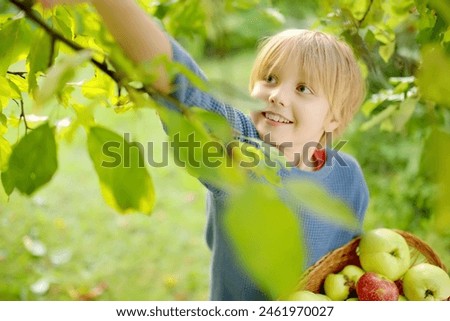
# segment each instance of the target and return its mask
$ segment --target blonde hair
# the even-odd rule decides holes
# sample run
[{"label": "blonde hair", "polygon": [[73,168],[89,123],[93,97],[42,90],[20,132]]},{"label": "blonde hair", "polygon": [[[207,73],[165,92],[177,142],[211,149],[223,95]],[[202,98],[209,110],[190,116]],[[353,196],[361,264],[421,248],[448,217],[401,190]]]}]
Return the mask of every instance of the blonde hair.
[{"label": "blonde hair", "polygon": [[301,29],[289,29],[268,38],[262,42],[251,73],[249,86],[251,92],[256,81],[264,79],[276,68],[281,67],[286,63],[298,66],[301,77],[307,84],[313,84],[312,90],[317,89],[313,86],[319,86],[327,98],[330,105],[330,117],[340,123],[333,133],[340,136],[358,110],[365,96],[365,83],[355,57],[351,49],[347,44],[333,36],[321,32]]}]

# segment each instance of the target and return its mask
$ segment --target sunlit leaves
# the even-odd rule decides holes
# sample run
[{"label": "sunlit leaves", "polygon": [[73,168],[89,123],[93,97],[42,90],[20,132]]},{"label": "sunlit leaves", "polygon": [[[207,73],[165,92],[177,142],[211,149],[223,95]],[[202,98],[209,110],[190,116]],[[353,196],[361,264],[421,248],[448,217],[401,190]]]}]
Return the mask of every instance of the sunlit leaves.
[{"label": "sunlit leaves", "polygon": [[0,172],[4,171],[7,167],[7,163],[10,155],[11,153],[11,146],[9,142],[3,137],[3,135],[6,131],[6,127],[1,123],[0,124]]},{"label": "sunlit leaves", "polygon": [[30,92],[34,90],[37,86],[37,82],[36,78],[39,74],[44,72],[52,63],[52,59],[51,55],[53,46],[50,36],[41,30],[37,32],[32,45],[29,52],[27,59],[29,66],[28,83]]},{"label": "sunlit leaves", "polygon": [[105,200],[109,205],[121,213],[140,212],[138,213],[150,214],[153,208],[155,201],[155,196],[153,184],[150,176],[145,166],[142,150],[137,146],[133,145],[116,133],[108,129],[101,127],[91,127],[89,130],[87,143],[90,157],[92,161],[100,183],[102,193]]},{"label": "sunlit leaves", "polygon": [[305,250],[302,245],[303,241],[298,220],[290,209],[283,203],[275,189],[267,185],[253,183],[244,188],[238,189],[230,196],[228,209],[225,218],[226,227],[239,258],[257,283],[272,299],[279,299],[294,291],[304,267],[304,256]]},{"label": "sunlit leaves", "polygon": [[160,17],[164,23],[166,29],[173,35],[177,36],[182,35],[190,37],[194,34],[201,35],[205,35],[206,33],[204,21],[206,16],[205,7],[200,0],[188,0],[184,1],[177,1],[175,5],[171,3],[162,3],[158,8],[156,15]]},{"label": "sunlit leaves", "polygon": [[96,70],[94,77],[87,81],[83,83],[82,88],[82,92],[85,97],[93,100],[102,101],[106,100],[111,97],[114,97],[116,85],[106,74],[100,71]]},{"label": "sunlit leaves", "polygon": [[11,65],[21,60],[27,55],[30,47],[30,42],[33,38],[30,32],[29,26],[24,19],[17,19],[5,23],[0,30],[0,69],[0,75],[5,75]]},{"label": "sunlit leaves", "polygon": [[423,63],[420,70],[418,78],[418,84],[422,95],[426,98],[450,107],[450,92],[448,70],[450,70],[450,56],[446,55],[442,47],[435,45],[429,45],[423,49]]},{"label": "sunlit leaves", "polygon": [[87,50],[83,51],[80,51],[73,55],[63,57],[58,62],[54,64],[48,72],[38,92],[37,92],[35,101],[38,106],[41,106],[54,97],[57,96],[70,80],[72,80],[76,72],[80,67],[80,66],[91,58],[91,52]]},{"label": "sunlit leaves", "polygon": [[450,162],[450,132],[439,129],[433,129],[425,143],[425,149],[426,153],[423,154],[422,161],[423,170],[432,177],[438,186],[438,191],[435,200],[435,207],[434,228],[441,233],[449,233],[450,219],[450,205],[449,201],[450,197],[450,172],[448,169]]},{"label": "sunlit leaves", "polygon": [[56,144],[53,130],[48,123],[44,124],[32,130],[26,135],[13,147],[8,163],[8,168],[6,172],[2,172],[2,182],[6,192],[10,194],[14,188],[25,194],[30,195],[43,185],[50,181],[57,169],[57,163]]}]

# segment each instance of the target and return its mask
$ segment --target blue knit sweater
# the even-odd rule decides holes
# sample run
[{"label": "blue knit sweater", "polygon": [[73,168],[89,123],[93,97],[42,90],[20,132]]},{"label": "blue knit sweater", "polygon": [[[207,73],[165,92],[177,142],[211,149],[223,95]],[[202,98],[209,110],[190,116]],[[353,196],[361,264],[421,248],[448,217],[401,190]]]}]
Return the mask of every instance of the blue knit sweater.
[{"label": "blue knit sweater", "polygon": [[[360,224],[358,230],[349,230],[316,216],[303,208],[298,203],[296,214],[299,216],[305,239],[307,251],[307,266],[311,265],[327,253],[341,246],[360,234],[365,213],[368,204],[369,194],[362,172],[356,160],[349,155],[328,148],[326,164],[319,170],[314,172],[309,172],[298,169],[281,170],[279,174],[283,181],[294,179],[309,179],[321,185],[333,196],[346,202],[354,212]],[[221,222],[227,199],[226,193],[209,185],[205,184],[208,189],[207,200],[207,220],[206,237],[207,243],[212,252],[210,300],[265,300],[269,299],[265,294],[261,292],[237,261],[228,237]],[[233,128],[244,137],[259,139],[258,134],[252,122],[248,116],[193,86],[184,75],[179,74],[174,81],[175,89],[173,96],[187,106],[197,106],[224,116]],[[172,37],[173,60],[182,63],[201,78],[206,79],[200,68],[191,57]]]}]

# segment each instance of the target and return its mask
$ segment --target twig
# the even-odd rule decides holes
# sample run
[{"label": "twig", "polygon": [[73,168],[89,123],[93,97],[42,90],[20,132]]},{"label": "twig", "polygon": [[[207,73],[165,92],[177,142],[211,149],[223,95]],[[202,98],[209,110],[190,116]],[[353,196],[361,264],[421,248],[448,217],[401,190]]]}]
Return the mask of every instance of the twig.
[{"label": "twig", "polygon": [[[85,49],[81,46],[75,42],[71,40],[66,38],[62,35],[53,29],[44,21],[34,13],[31,7],[29,7],[24,3],[20,1],[16,0],[9,0],[10,2],[23,11],[28,18],[37,24],[47,32],[51,36],[53,40],[57,40],[60,41],[76,51],[81,51]],[[95,65],[114,80],[114,81],[119,82],[121,78],[118,78],[117,74],[110,70],[105,63],[101,63],[94,58],[91,58],[91,62]]]},{"label": "twig", "polygon": [[50,68],[53,62],[55,51],[56,40],[52,35],[51,37],[50,50],[48,63],[47,67]]},{"label": "twig", "polygon": [[370,0],[369,4],[362,18],[358,20],[358,27],[360,27],[362,23],[363,23],[371,9],[373,2],[373,0]]},{"label": "twig", "polygon": [[21,111],[19,116],[19,120],[22,120],[23,118],[25,129],[25,134],[27,134],[28,130],[32,129],[28,126],[28,125],[25,112],[24,109],[24,104],[22,98],[20,101],[20,105],[14,98],[14,102],[20,107]]},{"label": "twig", "polygon": [[[8,0],[14,5],[25,13],[28,18],[37,24],[47,32],[52,37],[52,41],[60,41],[75,51],[81,51],[87,49],[71,40],[66,38],[58,32],[50,27],[47,23],[34,13],[31,7],[20,1],[16,0]],[[183,114],[189,114],[189,109],[171,96],[160,92],[152,87],[144,86],[135,90],[137,90],[147,94],[153,98],[161,98],[167,101],[173,105]],[[122,84],[127,83],[126,79],[118,73],[112,70],[110,70],[106,62],[101,62],[92,57],[90,61],[98,68],[107,75],[121,87]]]},{"label": "twig", "polygon": [[26,79],[25,74],[26,76],[27,72],[21,72],[7,71],[7,74],[16,75],[24,79]]}]

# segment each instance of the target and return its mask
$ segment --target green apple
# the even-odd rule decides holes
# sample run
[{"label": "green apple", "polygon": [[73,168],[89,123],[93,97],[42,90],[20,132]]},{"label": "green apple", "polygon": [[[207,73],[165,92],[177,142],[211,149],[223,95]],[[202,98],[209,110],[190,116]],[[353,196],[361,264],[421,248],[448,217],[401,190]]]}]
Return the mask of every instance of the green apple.
[{"label": "green apple", "polygon": [[406,297],[402,295],[399,295],[398,300],[399,301],[408,301]]},{"label": "green apple", "polygon": [[347,282],[351,282],[350,287],[350,288],[354,288],[355,287],[357,282],[361,276],[365,273],[365,271],[359,267],[355,265],[346,265],[339,273],[344,275],[347,278]]},{"label": "green apple", "polygon": [[427,263],[420,263],[410,268],[405,274],[403,278],[403,290],[407,299],[413,301],[436,301],[447,300],[450,296],[450,277],[444,270],[437,266]]},{"label": "green apple", "polygon": [[290,296],[289,295],[288,301],[331,301],[331,299],[325,295],[324,294],[316,293],[306,290],[301,290],[294,293]]},{"label": "green apple", "polygon": [[331,273],[326,276],[324,283],[324,289],[325,293],[331,300],[336,301],[342,301],[347,299],[350,293],[350,286],[347,281],[347,277],[339,273],[335,274]]},{"label": "green apple", "polygon": [[393,281],[397,280],[410,268],[410,251],[405,239],[399,234],[392,230],[384,228],[377,228],[369,231],[361,236],[361,238],[358,251],[361,265],[364,271],[381,274]]},{"label": "green apple", "polygon": [[359,301],[359,299],[355,297],[351,297],[351,298],[346,299],[346,301]]}]

